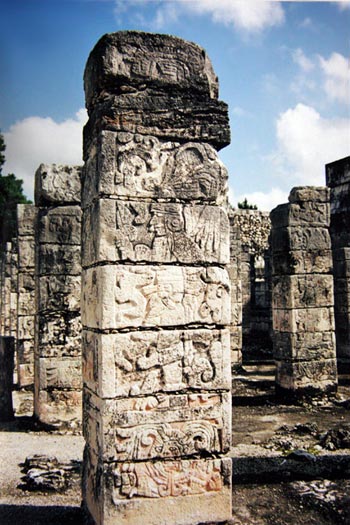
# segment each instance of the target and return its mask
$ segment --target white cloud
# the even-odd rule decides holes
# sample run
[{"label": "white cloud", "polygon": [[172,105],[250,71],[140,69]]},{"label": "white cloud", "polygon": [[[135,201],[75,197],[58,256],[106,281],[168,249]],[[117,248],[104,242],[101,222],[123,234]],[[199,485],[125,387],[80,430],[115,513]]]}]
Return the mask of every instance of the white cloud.
[{"label": "white cloud", "polygon": [[[248,193],[243,194],[238,196],[237,203],[242,201],[247,198],[248,203],[257,205],[258,209],[262,211],[270,211],[278,205],[283,203],[288,202],[288,196],[289,192],[281,190],[282,189],[274,187],[268,192],[262,192],[260,191]],[[236,201],[233,205],[236,206]]]},{"label": "white cloud", "polygon": [[82,164],[82,129],[87,119],[86,109],[79,109],[74,118],[58,123],[49,117],[45,118],[35,116],[27,118],[12,125],[8,131],[3,133],[6,146],[6,162],[2,170],[4,174],[14,173],[16,177],[23,180],[23,188],[26,196],[33,199],[35,171],[41,163],[53,163],[73,165]]},{"label": "white cloud", "polygon": [[221,23],[227,26],[233,25],[235,28],[251,32],[258,32],[266,28],[282,24],[284,21],[284,12],[280,2],[276,1],[272,2],[259,0],[252,0],[248,2],[247,0],[191,0],[184,3],[188,9],[201,14],[207,14],[211,15],[214,22]]},{"label": "white cloud", "polygon": [[319,64],[325,76],[324,89],[326,93],[331,99],[348,104],[350,101],[350,63],[344,56],[338,53],[334,52],[327,61],[326,59],[319,55]]},{"label": "white cloud", "polygon": [[312,70],[315,66],[313,62],[308,58],[306,56],[301,48],[298,48],[292,52],[292,56],[293,60],[303,71],[308,72]]},{"label": "white cloud", "polygon": [[115,0],[115,14],[119,17],[125,13],[130,7],[135,7],[144,9],[147,4],[151,4],[154,10],[155,15],[151,21],[144,18],[145,25],[158,30],[165,26],[169,21],[173,22],[180,18],[183,13],[188,12],[200,15],[209,15],[214,22],[222,24],[226,26],[232,26],[240,30],[255,33],[259,32],[266,28],[281,25],[284,21],[284,11],[280,1],[251,0],[170,0],[165,2],[160,0]]},{"label": "white cloud", "polygon": [[338,8],[342,11],[348,9],[350,9],[350,0],[344,1],[346,0],[341,1],[337,2]]},{"label": "white cloud", "polygon": [[283,167],[281,173],[284,178],[288,175],[287,179],[290,184],[290,188],[295,185],[325,185],[325,164],[349,155],[350,123],[347,119],[325,119],[312,107],[298,103],[294,109],[289,109],[280,115],[276,124],[276,130],[279,147],[278,156],[279,154]]}]

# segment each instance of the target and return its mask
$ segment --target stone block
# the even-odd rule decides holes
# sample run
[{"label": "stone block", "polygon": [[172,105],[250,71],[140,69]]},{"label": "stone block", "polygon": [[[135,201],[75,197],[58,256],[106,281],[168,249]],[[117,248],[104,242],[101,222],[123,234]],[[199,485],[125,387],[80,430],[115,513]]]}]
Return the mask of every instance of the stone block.
[{"label": "stone block", "polygon": [[301,227],[272,228],[271,237],[272,248],[274,253],[282,252],[285,253],[289,251],[301,251],[309,253],[316,252],[321,252],[330,249],[330,236],[327,228],[300,226]]},{"label": "stone block", "polygon": [[49,206],[56,203],[61,205],[64,204],[80,204],[81,196],[81,167],[75,166],[65,166],[53,164],[49,165],[41,164],[35,174],[35,202],[36,206]]},{"label": "stone block", "polygon": [[271,222],[279,228],[291,226],[295,226],[299,227],[304,225],[308,225],[314,227],[328,227],[330,223],[330,206],[328,202],[307,201],[303,202],[297,202],[290,204],[286,204],[278,206],[271,211]]},{"label": "stone block", "polygon": [[80,303],[81,279],[80,275],[68,275],[63,274],[59,275],[41,276],[38,280],[39,285],[38,304],[38,311],[41,312],[49,311],[51,312],[60,311],[75,312],[80,311]]},{"label": "stone block", "polygon": [[219,522],[230,519],[232,512],[232,481],[232,472],[231,459],[196,459],[144,462],[104,463],[86,447],[84,454],[83,493],[84,501],[97,525],[131,525],[144,525],[146,519],[148,525],[186,525],[190,523]]},{"label": "stone block", "polygon": [[297,187],[294,187],[290,192],[288,201],[291,203],[297,203],[299,204],[308,202],[315,203],[328,203],[330,199],[330,191],[328,187],[320,186],[319,187],[313,186],[301,186]]},{"label": "stone block", "polygon": [[34,365],[33,363],[27,364],[20,363],[17,367],[18,380],[18,384],[22,387],[21,388],[25,387],[32,386],[34,382]]},{"label": "stone block", "polygon": [[161,266],[102,266],[85,270],[82,275],[82,322],[85,327],[104,329],[118,329],[139,326],[177,326],[195,324],[214,324],[225,325],[230,323],[230,288],[228,275],[225,269],[214,267],[203,268],[199,267]]},{"label": "stone block", "polygon": [[38,265],[39,276],[48,275],[57,275],[62,274],[77,275],[81,275],[81,250],[80,245],[67,245],[63,246],[58,244],[45,244],[40,246]]},{"label": "stone block", "polygon": [[339,185],[332,187],[331,192],[331,203],[330,203],[332,218],[336,215],[349,212],[349,199],[350,185],[350,181],[344,183],[340,183]]},{"label": "stone block", "polygon": [[38,214],[38,242],[43,244],[47,243],[65,245],[80,245],[81,241],[81,207],[76,205],[77,206],[61,206],[46,208],[40,208]]},{"label": "stone block", "polygon": [[229,349],[230,339],[228,330],[175,330],[174,331],[146,332],[136,331],[127,333],[107,334],[99,334],[95,332],[83,331],[83,374],[85,385],[102,398],[112,398],[119,396],[157,395],[161,393],[194,390],[230,389],[230,372]]},{"label": "stone block", "polygon": [[296,274],[311,274],[315,273],[324,274],[331,273],[333,268],[332,253],[330,246],[328,249],[311,251],[306,251],[304,250],[273,253],[272,260],[272,271],[274,275],[289,274],[295,275]]},{"label": "stone block", "polygon": [[40,420],[49,424],[53,423],[76,420],[77,422],[81,421],[82,415],[82,390],[52,389],[48,390],[40,389],[35,397],[35,414],[40,414]]},{"label": "stone block", "polygon": [[38,337],[38,347],[40,350],[40,356],[45,357],[60,357],[80,355],[81,351],[81,322],[79,312],[55,312],[55,313],[40,314],[38,321],[39,323]]},{"label": "stone block", "polygon": [[83,182],[82,192],[84,207],[98,196],[110,196],[129,197],[134,199],[165,198],[177,199],[184,202],[193,201],[221,204],[226,201],[227,181],[228,176],[227,171],[213,147],[206,143],[189,142],[182,144],[159,140],[155,137],[129,133],[103,131],[98,146],[98,164],[95,156],[91,156],[87,159]]},{"label": "stone block", "polygon": [[170,35],[148,34],[134,31],[111,33],[102,37],[95,46],[88,59],[84,75],[84,87],[86,96],[87,106],[96,105],[102,93],[121,94],[127,91],[126,83],[134,85],[133,89],[129,88],[135,97],[138,91],[137,86],[142,86],[143,91],[146,87],[152,87],[159,91],[181,91],[185,94],[192,90],[201,95],[206,103],[208,98],[216,99],[218,95],[218,80],[214,72],[209,58],[203,48],[195,44]]},{"label": "stone block", "polygon": [[86,389],[83,396],[84,409],[83,434],[91,449],[102,461],[134,461],[154,459],[167,459],[226,452],[230,449],[231,407],[229,393],[208,393],[172,394],[165,396],[150,396],[112,400],[108,399],[102,400]]},{"label": "stone block", "polygon": [[276,384],[283,389],[296,391],[309,388],[315,391],[327,391],[336,388],[337,380],[337,366],[336,359],[326,359],[324,360],[317,359],[308,361],[276,361]]},{"label": "stone block", "polygon": [[350,156],[341,159],[333,162],[326,165],[326,182],[328,187],[332,188],[336,187],[340,184],[350,183]]},{"label": "stone block", "polygon": [[149,203],[133,201],[117,201],[110,199],[101,199],[85,210],[82,234],[82,246],[83,266],[89,266],[101,261],[159,262],[163,263],[172,262],[178,262],[188,264],[199,264],[205,262],[224,264],[229,262],[229,225],[226,212],[217,206],[185,205],[177,203]]},{"label": "stone block", "polygon": [[36,215],[37,211],[35,206],[32,204],[17,204],[17,218],[18,236],[35,236],[35,225]]},{"label": "stone block", "polygon": [[40,388],[43,390],[59,389],[78,390],[82,388],[81,365],[81,360],[69,358],[64,359],[58,358],[40,358],[39,362]]},{"label": "stone block", "polygon": [[25,364],[32,364],[34,360],[34,339],[22,339],[18,340],[17,348],[18,356],[17,356],[20,363]]},{"label": "stone block", "polygon": [[18,264],[19,270],[22,269],[27,272],[30,267],[34,269],[35,261],[35,253],[34,238],[30,237],[18,237]]},{"label": "stone block", "polygon": [[335,329],[334,322],[334,311],[333,307],[316,307],[314,308],[286,309],[274,309],[273,314],[273,326],[275,331],[295,333],[300,332],[328,332]]},{"label": "stone block", "polygon": [[274,335],[274,358],[278,360],[294,361],[333,359],[335,355],[335,337],[334,332],[299,332],[293,333],[276,331]]},{"label": "stone block", "polygon": [[34,339],[34,316],[32,315],[28,315],[24,316],[19,316],[18,319],[17,335],[18,339],[22,340],[29,339]]},{"label": "stone block", "polygon": [[274,308],[290,308],[323,307],[332,306],[334,301],[333,280],[333,276],[326,274],[308,274],[304,275],[283,275],[273,277],[272,286],[273,284],[272,303]]}]

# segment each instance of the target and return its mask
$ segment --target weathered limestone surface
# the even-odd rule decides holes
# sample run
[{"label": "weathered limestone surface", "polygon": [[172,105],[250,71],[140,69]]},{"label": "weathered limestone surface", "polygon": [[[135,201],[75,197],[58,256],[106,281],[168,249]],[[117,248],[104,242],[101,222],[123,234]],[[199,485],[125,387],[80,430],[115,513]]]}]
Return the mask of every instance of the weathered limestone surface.
[{"label": "weathered limestone surface", "polygon": [[82,258],[83,264],[82,293],[84,411],[83,426],[86,443],[83,482],[84,506],[97,525],[122,524],[176,525],[209,521],[222,521],[231,517],[231,461],[224,457],[230,446],[231,407],[230,398],[230,281],[225,265],[229,262],[229,223],[226,210],[227,194],[227,173],[215,150],[229,142],[227,106],[217,100],[217,80],[205,52],[197,46],[174,37],[133,32],[121,32],[103,37],[90,54],[85,73],[86,102],[90,118],[84,133],[85,163],[82,194],[83,221]]},{"label": "weathered limestone surface", "polygon": [[0,421],[10,421],[14,416],[12,396],[13,384],[14,361],[15,343],[14,337],[6,336],[0,336]]},{"label": "weathered limestone surface", "polygon": [[81,168],[68,166],[41,165],[36,172],[35,195],[37,210],[36,233],[36,320],[35,347],[35,385],[34,408],[36,417],[46,422],[63,421],[74,419],[81,420],[82,398],[81,363],[81,326],[80,303],[81,263],[80,251],[81,239],[81,210],[80,203],[81,181]]},{"label": "weathered limestone surface", "polygon": [[274,354],[276,361],[276,387],[280,394],[297,395],[309,392],[318,393],[334,390],[337,384],[337,370],[335,344],[333,281],[329,230],[329,192],[328,188],[298,187],[291,191],[288,204],[280,205],[271,212],[272,229],[271,236],[272,245]]},{"label": "weathered limestone surface", "polygon": [[344,363],[348,366],[350,363],[350,231],[349,227],[350,221],[350,156],[326,165],[326,181],[327,185],[330,189],[331,201],[331,215],[330,230],[332,245],[334,272],[335,316],[337,355],[340,364]]},{"label": "weathered limestone surface", "polygon": [[17,333],[17,375],[19,387],[26,387],[34,385],[34,336],[35,314],[35,252],[34,248],[35,234],[36,208],[31,204],[17,204],[17,222],[18,264],[18,278]]}]

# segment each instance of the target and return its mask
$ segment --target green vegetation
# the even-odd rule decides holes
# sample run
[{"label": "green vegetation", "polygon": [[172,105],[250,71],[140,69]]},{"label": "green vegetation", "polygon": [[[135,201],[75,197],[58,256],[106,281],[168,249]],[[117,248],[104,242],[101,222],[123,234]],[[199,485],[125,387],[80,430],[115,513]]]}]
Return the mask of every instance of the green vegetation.
[{"label": "green vegetation", "polygon": [[0,245],[2,245],[16,236],[17,224],[17,216],[16,209],[18,203],[31,203],[23,193],[22,180],[16,178],[14,174],[2,175],[2,169],[5,162],[5,151],[6,147],[3,136],[0,132]]},{"label": "green vegetation", "polygon": [[246,197],[242,202],[238,202],[238,209],[243,209],[258,210],[258,209],[257,205],[249,203],[248,202]]}]

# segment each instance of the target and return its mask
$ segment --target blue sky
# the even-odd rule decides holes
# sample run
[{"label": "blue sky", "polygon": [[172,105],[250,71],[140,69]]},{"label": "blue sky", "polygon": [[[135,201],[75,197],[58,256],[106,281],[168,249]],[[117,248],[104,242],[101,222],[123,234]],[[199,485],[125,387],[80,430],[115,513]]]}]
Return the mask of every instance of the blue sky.
[{"label": "blue sky", "polygon": [[297,185],[324,185],[324,164],[350,154],[350,2],[270,2],[259,0],[0,0],[1,11],[0,30],[0,127],[7,145],[4,173],[13,172],[24,181],[25,193],[32,198],[34,173],[40,162],[81,164],[81,130],[86,119],[82,77],[88,54],[102,34],[120,30],[131,29],[173,34],[197,43],[206,49],[220,81],[220,98],[229,104],[232,144],[219,153],[230,175],[230,196],[232,205],[246,197],[262,209],[269,209],[286,200],[290,189]]}]

